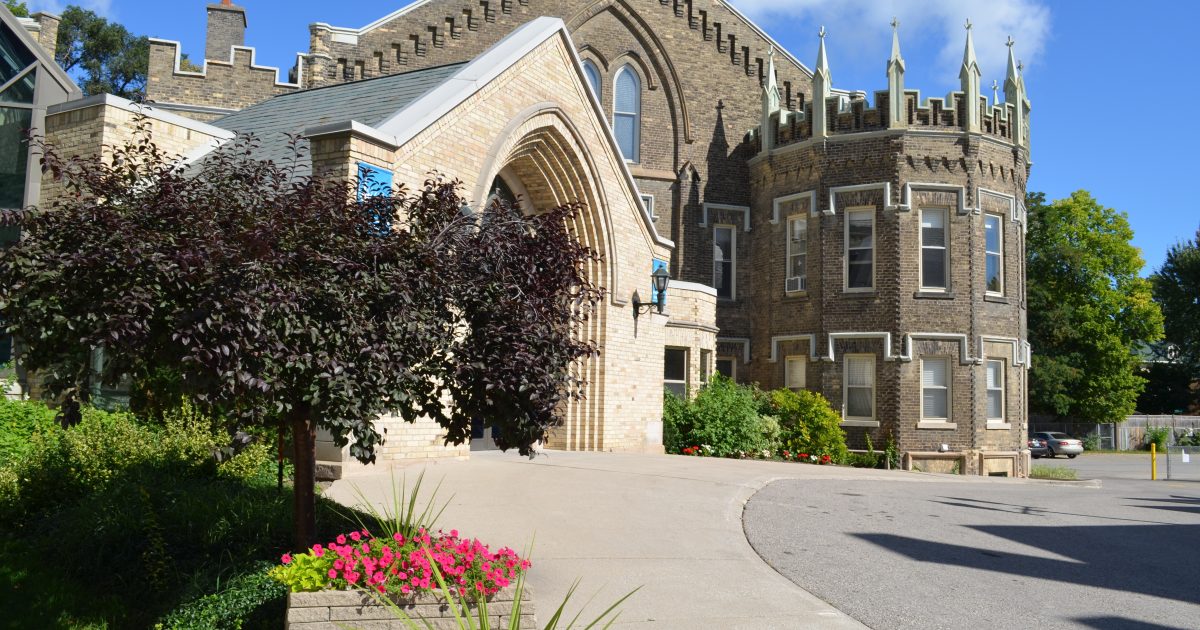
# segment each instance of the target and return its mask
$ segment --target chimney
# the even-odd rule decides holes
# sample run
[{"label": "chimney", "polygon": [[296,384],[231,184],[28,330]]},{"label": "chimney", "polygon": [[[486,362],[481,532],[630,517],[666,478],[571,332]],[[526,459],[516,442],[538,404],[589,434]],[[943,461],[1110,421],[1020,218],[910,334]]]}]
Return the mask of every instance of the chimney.
[{"label": "chimney", "polygon": [[61,20],[59,16],[44,12],[36,12],[31,17],[40,25],[40,30],[37,36],[38,43],[52,56],[55,54],[59,27]]},{"label": "chimney", "polygon": [[244,8],[233,4],[230,0],[222,0],[220,4],[207,4],[207,29],[205,59],[220,61],[232,61],[231,46],[243,46],[245,42],[245,33],[247,22]]}]

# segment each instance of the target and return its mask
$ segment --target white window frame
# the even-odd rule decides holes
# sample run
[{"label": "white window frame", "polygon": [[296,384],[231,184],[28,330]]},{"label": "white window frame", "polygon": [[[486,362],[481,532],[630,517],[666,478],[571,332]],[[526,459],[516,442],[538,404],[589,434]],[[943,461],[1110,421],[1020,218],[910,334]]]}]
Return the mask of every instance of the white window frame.
[{"label": "white window frame", "polygon": [[[635,163],[640,163],[640,128],[642,109],[642,90],[643,82],[640,76],[631,64],[624,64],[613,76],[612,101],[612,110],[613,114],[612,127],[615,136],[617,128],[616,121],[618,115],[629,116],[633,118],[633,136],[632,140],[633,150],[633,156],[622,156],[626,162]],[[617,99],[620,81],[624,73],[630,73],[637,88],[637,111],[633,112],[622,111],[617,109]],[[617,137],[618,147],[620,146],[620,138]]]},{"label": "white window frame", "polygon": [[[786,291],[792,293],[802,293],[807,291],[807,284],[808,254],[807,250],[808,232],[808,214],[798,214],[788,216],[785,222],[786,235],[785,282],[785,291],[787,290],[788,282],[795,278],[801,278],[800,288],[792,291]],[[793,242],[793,221],[803,224],[803,240],[805,245],[803,254],[792,252]],[[804,256],[804,262],[803,266],[804,274],[800,276],[792,276],[792,256]]]},{"label": "white window frame", "polygon": [[[921,423],[950,423],[952,418],[952,397],[953,365],[950,357],[944,356],[922,357],[920,361],[920,418]],[[925,399],[924,395],[927,388],[924,381],[925,365],[931,362],[938,362],[944,364],[946,381],[945,387],[931,387],[927,389],[940,389],[945,391],[946,403],[946,417],[932,417],[927,415],[924,403]]]},{"label": "white window frame", "polygon": [[[877,419],[877,385],[876,358],[874,354],[843,354],[842,393],[842,424],[852,426],[879,426]],[[849,366],[852,359],[865,359],[870,361],[871,385],[871,417],[848,416],[849,398],[848,393],[850,388],[848,381]]]},{"label": "white window frame", "polygon": [[[690,395],[689,379],[690,373],[690,352],[688,348],[668,346],[664,348],[664,367],[663,386],[665,390],[668,384],[682,384],[684,394],[681,398],[686,400]],[[684,361],[684,376],[683,380],[670,380],[666,378],[665,371],[665,353],[668,351],[677,351],[683,353]]]},{"label": "white window frame", "polygon": [[737,375],[737,360],[735,356],[720,355],[716,357],[715,356],[713,373],[718,373],[716,363],[723,361],[728,361],[731,367],[729,379],[736,381]]},{"label": "white window frame", "polygon": [[[920,254],[918,258],[918,275],[919,289],[923,292],[948,292],[950,288],[950,272],[951,268],[950,253],[950,218],[951,214],[948,208],[932,207],[934,208],[921,208],[918,219],[918,223],[920,247]],[[927,286],[924,282],[924,253],[927,248],[932,249],[939,248],[935,246],[925,245],[924,236],[923,220],[927,212],[935,212],[942,215],[944,243],[941,247],[943,260],[943,286]]]},{"label": "white window frame", "polygon": [[[793,391],[798,391],[806,388],[807,355],[789,355],[785,357],[784,366],[784,387]],[[794,366],[799,366],[797,370]]]},{"label": "white window frame", "polygon": [[659,216],[655,213],[655,197],[651,194],[639,193],[639,196],[648,213],[649,213],[652,220],[658,220]]},{"label": "white window frame", "polygon": [[707,349],[701,349],[699,353],[700,357],[699,374],[700,383],[702,388],[708,384],[712,371],[712,351]]},{"label": "white window frame", "polygon": [[[737,287],[736,278],[737,262],[736,258],[737,248],[737,229],[735,226],[726,224],[714,224],[713,229],[713,282],[712,286],[718,290],[718,299],[725,300],[737,300]],[[721,297],[719,293],[720,289],[717,285],[716,280],[716,264],[719,262],[726,262],[727,260],[730,264],[730,271],[728,280],[730,288],[729,297]],[[728,230],[730,234],[730,247],[731,251],[725,254],[729,257],[720,261],[716,260],[716,235],[719,230]]]},{"label": "white window frame", "polygon": [[[1005,272],[1004,249],[1004,219],[1002,215],[988,213],[984,215],[984,247],[985,251],[984,270],[985,277],[984,280],[985,294],[995,296],[1003,296],[1005,291]],[[1000,288],[998,292],[987,289],[987,258],[993,255],[997,256],[999,261],[998,269],[999,273]],[[987,249],[987,223],[988,219],[995,219],[997,222],[997,232],[999,243],[999,251],[994,252]]]},{"label": "white window frame", "polygon": [[[594,62],[589,59],[585,59],[581,62],[584,68],[585,82],[593,92],[598,101],[602,96],[602,76],[598,67]],[[595,83],[592,82],[593,76],[595,79]]]},{"label": "white window frame", "polygon": [[[1007,403],[1006,399],[1007,385],[1007,368],[1006,361],[1002,359],[987,358],[985,362],[985,417],[989,425],[1005,425],[1000,428],[1008,428],[1008,424],[1006,415],[1007,411]],[[994,417],[990,415],[990,403],[986,398],[992,391],[999,391],[1000,397],[1000,417]],[[999,368],[998,372],[1000,380],[1000,384],[999,388],[992,388],[990,384],[987,380],[987,366],[993,364],[998,364]]]},{"label": "white window frame", "polygon": [[[877,230],[876,211],[873,206],[850,207],[845,211],[844,224],[843,257],[843,292],[875,292],[876,267],[877,263]],[[851,288],[849,284],[850,251],[849,242],[849,232],[852,215],[870,213],[871,221],[871,283],[869,287],[859,287]]]}]

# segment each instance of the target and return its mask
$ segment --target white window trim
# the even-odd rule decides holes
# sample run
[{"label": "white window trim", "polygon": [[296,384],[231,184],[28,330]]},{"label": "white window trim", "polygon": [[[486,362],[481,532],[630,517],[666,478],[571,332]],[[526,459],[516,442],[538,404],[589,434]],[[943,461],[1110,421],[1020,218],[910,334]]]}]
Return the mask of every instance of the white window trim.
[{"label": "white window trim", "polygon": [[[842,426],[855,426],[876,427],[880,426],[877,417],[877,403],[878,383],[876,358],[874,354],[863,353],[859,354],[843,354],[842,392]],[[848,380],[847,375],[850,358],[867,358],[871,361],[872,383],[871,410],[873,414],[869,417],[847,416],[848,402]]]},{"label": "white window trim", "polygon": [[[808,233],[808,214],[795,214],[787,217],[785,221],[785,228],[786,232],[785,236],[786,244],[785,271],[785,293],[802,294],[807,292],[808,248],[807,249]],[[804,276],[791,276],[792,267],[791,262],[793,254],[792,251],[792,221],[804,221],[804,227],[805,251]],[[786,291],[787,281],[797,277],[802,277],[805,279],[804,288],[793,291]]]},{"label": "white window trim", "polygon": [[[730,297],[727,298],[718,296],[719,300],[737,300],[737,287],[736,278],[737,264],[736,255],[738,247],[737,240],[737,231],[736,226],[725,224],[713,224],[714,252],[715,248],[716,231],[722,229],[728,229],[730,233],[730,241],[732,251],[728,253],[730,265]],[[712,274],[713,281],[712,286],[717,288],[715,263],[718,262],[714,259],[714,266]]]},{"label": "white window trim", "polygon": [[651,219],[656,221],[659,217],[655,210],[655,198],[652,194],[638,193],[641,200],[647,211],[650,215]]},{"label": "white window trim", "polygon": [[[808,359],[807,355],[787,355],[784,360],[784,387],[791,390],[796,391],[806,389],[807,385],[807,381],[806,376],[808,364]],[[801,368],[801,384],[796,386],[792,386],[792,373],[791,369],[792,361],[798,361]]]},{"label": "white window trim", "polygon": [[[632,115],[634,119],[633,147],[634,151],[634,156],[621,156],[626,163],[640,163],[640,130],[642,118],[642,101],[644,81],[638,72],[634,69],[632,64],[626,63],[614,73],[611,92],[612,108],[612,128],[615,134],[617,127],[615,123],[618,111],[616,103],[619,82],[623,73],[628,72],[633,74],[638,87],[637,112],[619,112],[624,115]],[[618,137],[618,147],[620,142]]]},{"label": "white window trim", "polygon": [[[1010,429],[1012,425],[1007,421],[1007,390],[1008,382],[1006,361],[1001,358],[986,357],[984,364],[985,370],[984,374],[985,388],[985,416],[988,429]],[[997,418],[987,416],[986,405],[987,400],[986,395],[993,389],[988,386],[986,375],[986,367],[989,362],[994,362],[1000,364],[1000,388],[1001,416]]]},{"label": "white window trim", "polygon": [[710,382],[713,371],[712,355],[713,351],[706,349],[701,349],[699,352],[699,379],[701,386],[705,386]]},{"label": "white window trim", "polygon": [[[844,214],[843,257],[843,292],[852,293],[867,293],[875,291],[875,285],[877,261],[877,231],[876,210],[872,205],[847,208]],[[849,231],[851,214],[868,211],[871,215],[871,250],[872,254],[871,265],[871,287],[861,287],[853,288],[849,287]]]},{"label": "white window trim", "polygon": [[691,392],[689,385],[690,369],[690,354],[689,348],[668,346],[664,348],[664,362],[665,360],[665,351],[678,351],[683,352],[684,360],[684,380],[673,380],[665,378],[665,365],[664,368],[664,376],[662,380],[664,388],[669,384],[682,384],[684,392],[683,398],[686,399],[690,396]]},{"label": "white window trim", "polygon": [[[585,71],[585,82],[592,90],[597,100],[602,98],[602,75],[598,65],[588,58],[581,61]],[[589,67],[595,73],[596,83],[594,86],[592,83],[588,71]]]},{"label": "white window trim", "polygon": [[[984,215],[984,243],[985,255],[984,266],[985,280],[984,284],[985,288],[985,294],[993,296],[1003,296],[1005,292],[1005,268],[1004,251],[1005,247],[1004,236],[1004,216],[992,213],[988,213]],[[987,289],[987,279],[986,275],[987,271],[987,258],[990,252],[987,248],[986,229],[986,222],[988,218],[995,218],[998,222],[999,251],[997,252],[999,260],[999,267],[1000,291],[992,291]]]},{"label": "white window trim", "polygon": [[719,355],[719,356],[714,357],[713,374],[719,373],[716,367],[716,362],[728,360],[730,363],[731,368],[730,373],[730,378],[735,381],[737,377],[737,365],[738,363],[736,357],[727,355]]},{"label": "white window trim", "polygon": [[[951,421],[953,414],[953,398],[952,394],[953,388],[953,371],[954,360],[948,356],[932,356],[927,358],[923,357],[920,361],[919,375],[921,380],[919,384],[920,394],[920,424],[931,424],[935,423],[939,425],[956,424]],[[945,387],[947,408],[946,409],[947,416],[943,418],[935,418],[926,416],[924,404],[924,366],[927,361],[938,361],[945,364],[946,383]]]},{"label": "white window trim", "polygon": [[[948,208],[940,207],[932,207],[928,208],[921,208],[918,214],[919,246],[918,267],[918,284],[920,291],[933,293],[938,292],[945,293],[950,291],[950,277],[951,273],[950,248],[951,243],[950,232],[950,221],[951,213]],[[924,285],[924,250],[926,246],[924,242],[923,217],[926,211],[935,211],[943,214],[944,243],[942,247],[944,264],[943,268],[944,276],[944,287],[933,287]]]}]

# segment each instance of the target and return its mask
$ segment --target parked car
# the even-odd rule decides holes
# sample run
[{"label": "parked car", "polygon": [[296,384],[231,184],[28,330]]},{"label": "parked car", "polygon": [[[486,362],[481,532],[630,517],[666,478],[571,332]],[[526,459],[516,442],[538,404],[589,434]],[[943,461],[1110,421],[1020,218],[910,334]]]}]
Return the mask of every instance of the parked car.
[{"label": "parked car", "polygon": [[1073,438],[1061,432],[1040,432],[1034,434],[1034,439],[1045,440],[1047,451],[1046,456],[1051,457],[1061,454],[1073,459],[1084,451],[1082,441]]},{"label": "parked car", "polygon": [[1035,437],[1028,440],[1028,446],[1031,452],[1031,457],[1035,459],[1048,455],[1047,440]]}]

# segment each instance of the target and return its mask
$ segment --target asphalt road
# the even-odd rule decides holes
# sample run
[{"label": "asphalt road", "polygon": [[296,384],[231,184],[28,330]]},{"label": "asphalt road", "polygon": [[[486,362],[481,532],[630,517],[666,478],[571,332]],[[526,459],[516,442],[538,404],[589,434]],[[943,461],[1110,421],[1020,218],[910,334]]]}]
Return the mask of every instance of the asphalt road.
[{"label": "asphalt road", "polygon": [[[1053,458],[1040,458],[1032,462],[1036,465],[1055,466],[1075,469],[1080,479],[1105,479],[1149,480],[1151,471],[1150,454],[1114,454],[1084,452],[1073,460],[1060,456]],[[1165,476],[1165,458],[1160,455],[1158,463],[1160,475]]]},{"label": "asphalt road", "polygon": [[955,478],[935,482],[786,479],[769,484],[747,501],[742,522],[749,541],[762,558],[793,582],[872,628],[1081,628],[1141,630],[1200,627],[1200,483],[1106,480],[1100,489],[1040,484],[1014,480],[968,481]]}]

